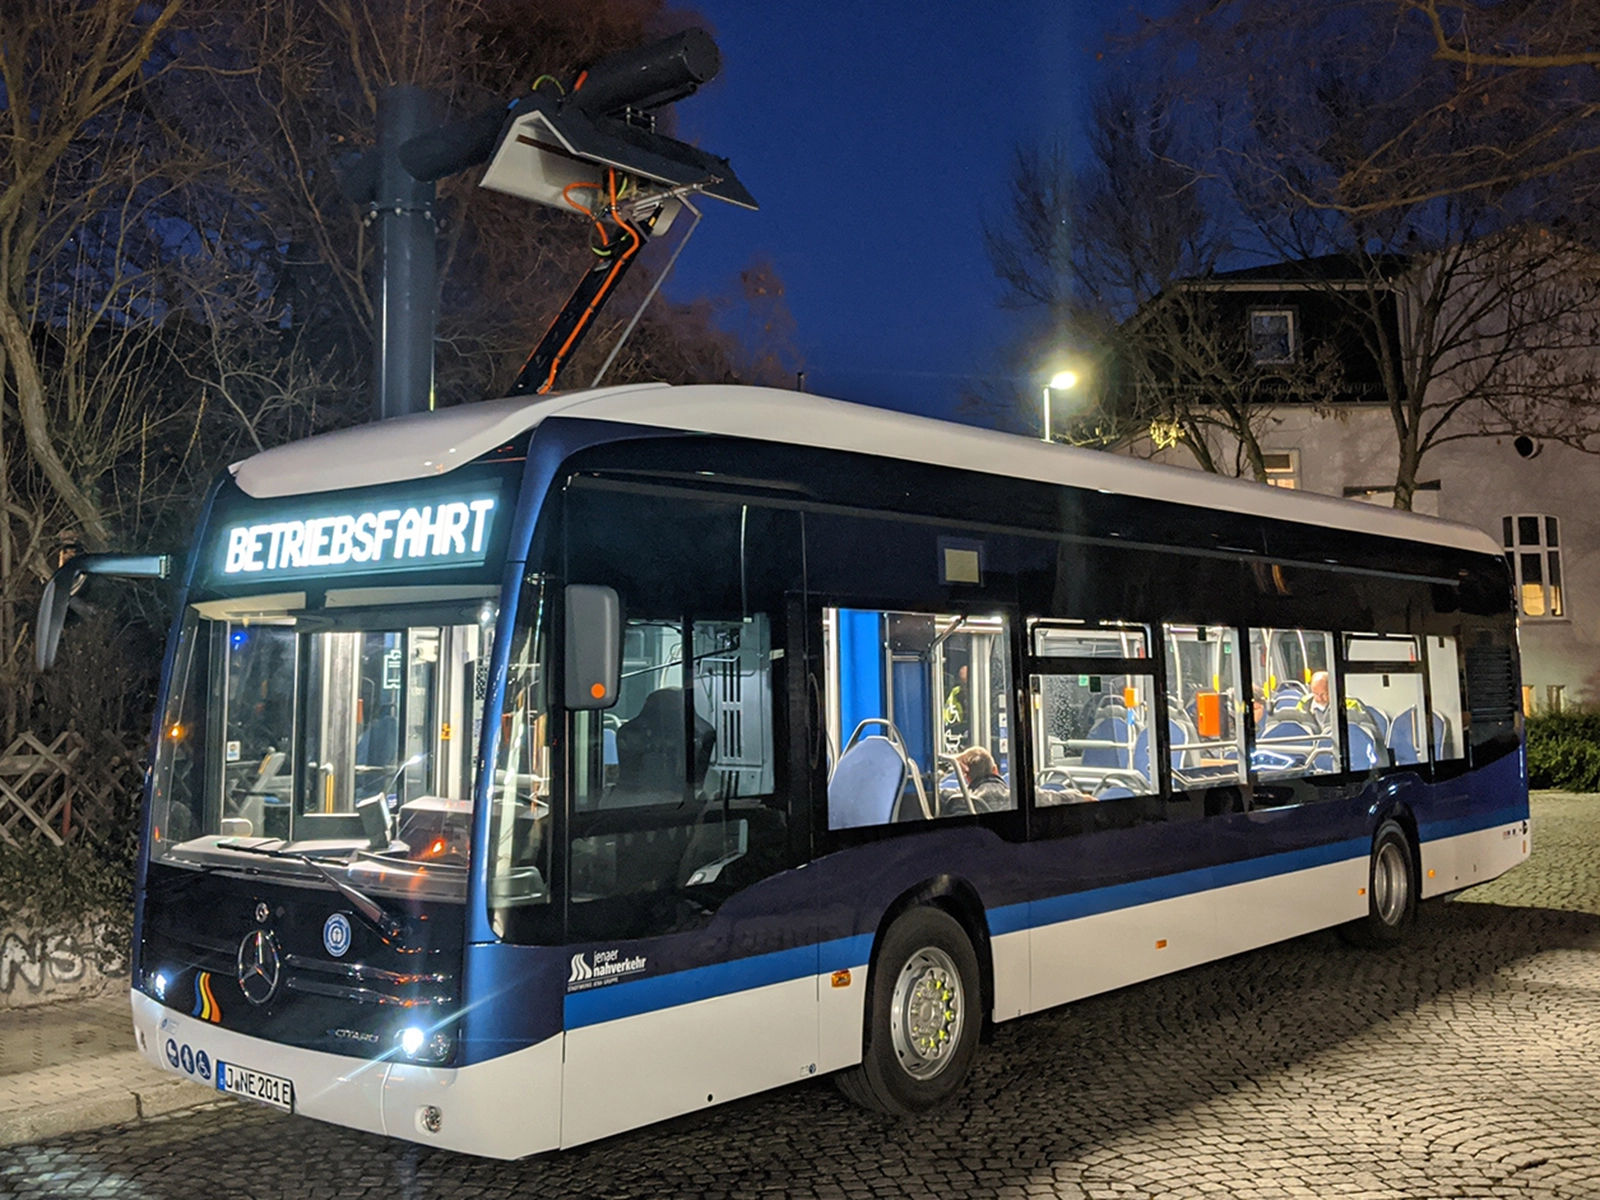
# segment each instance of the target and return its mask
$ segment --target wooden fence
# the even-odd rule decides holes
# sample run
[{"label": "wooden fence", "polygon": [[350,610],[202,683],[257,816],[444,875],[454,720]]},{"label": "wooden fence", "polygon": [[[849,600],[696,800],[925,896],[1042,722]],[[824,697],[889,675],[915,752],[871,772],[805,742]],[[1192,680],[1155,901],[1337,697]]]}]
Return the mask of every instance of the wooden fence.
[{"label": "wooden fence", "polygon": [[0,755],[0,844],[16,847],[41,841],[60,846],[79,834],[94,835],[97,823],[108,821],[116,807],[116,791],[127,782],[112,763],[112,769],[85,770],[86,746],[81,736],[67,730],[47,744],[28,731],[21,734]]}]

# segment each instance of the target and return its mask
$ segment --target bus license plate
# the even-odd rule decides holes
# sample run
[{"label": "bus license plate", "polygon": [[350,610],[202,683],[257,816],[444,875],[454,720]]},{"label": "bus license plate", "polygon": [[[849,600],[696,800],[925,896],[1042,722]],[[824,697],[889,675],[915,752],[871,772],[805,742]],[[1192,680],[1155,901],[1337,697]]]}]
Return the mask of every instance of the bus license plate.
[{"label": "bus license plate", "polygon": [[216,1085],[218,1091],[266,1104],[285,1112],[293,1112],[293,1085],[290,1080],[219,1061],[216,1065]]}]

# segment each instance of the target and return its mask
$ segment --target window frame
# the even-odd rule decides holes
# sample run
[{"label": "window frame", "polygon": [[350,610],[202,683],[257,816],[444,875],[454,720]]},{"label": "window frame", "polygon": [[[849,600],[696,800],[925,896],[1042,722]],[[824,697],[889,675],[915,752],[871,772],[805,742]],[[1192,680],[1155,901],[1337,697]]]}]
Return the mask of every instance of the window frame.
[{"label": "window frame", "polygon": [[[1502,516],[1502,550],[1512,575],[1514,604],[1518,619],[1541,623],[1571,621],[1571,615],[1563,571],[1560,532],[1560,518],[1546,513],[1514,513]],[[1535,556],[1539,562],[1541,578],[1537,585],[1542,591],[1545,612],[1527,613],[1524,602],[1524,556]],[[1534,521],[1539,540],[1530,543],[1522,539],[1523,522]],[[1558,606],[1561,611],[1551,611]]]},{"label": "window frame", "polygon": [[[1008,840],[1021,840],[1021,815],[1031,799],[1032,745],[1019,745],[1018,713],[1023,711],[1023,698],[1017,670],[1023,648],[1022,616],[1016,604],[978,597],[964,602],[867,598],[832,591],[807,596],[807,636],[814,646],[817,692],[805,721],[816,723],[806,734],[822,747],[812,776],[812,861],[838,850],[880,840],[974,823],[998,829]],[[833,742],[832,723],[840,714],[837,638],[828,638],[823,619],[828,610],[937,617],[999,618],[1002,623],[1001,642],[1010,674],[1004,694],[1011,808],[1001,810],[940,816],[937,812],[937,771],[924,783],[936,813],[930,818],[832,828],[828,792],[833,767],[845,746]],[[1030,782],[1025,789],[1018,780],[1025,764]],[[854,731],[840,729],[841,743]]]},{"label": "window frame", "polygon": [[[1300,344],[1299,311],[1295,305],[1266,307],[1251,307],[1247,313],[1249,344],[1252,362],[1258,366],[1276,366],[1289,365],[1299,361]],[[1256,329],[1257,318],[1282,317],[1287,321],[1288,344],[1287,355],[1283,357],[1269,357],[1264,354],[1261,343],[1264,339],[1258,336]]]},{"label": "window frame", "polygon": [[[1036,675],[1143,675],[1151,678],[1151,704],[1164,706],[1167,687],[1163,654],[1155,653],[1155,638],[1161,625],[1131,620],[1084,620],[1055,616],[1027,616],[1018,631],[1021,656],[1017,678],[1018,695],[1025,695],[1028,764],[1026,798],[1029,841],[1053,840],[1101,830],[1168,821],[1172,795],[1170,771],[1170,737],[1165,720],[1153,723],[1152,765],[1156,776],[1152,793],[1072,804],[1040,805],[1037,792],[1038,763],[1033,761],[1035,732],[1030,679]],[[1040,626],[1141,630],[1145,640],[1145,658],[1120,658],[1080,656],[1042,656],[1034,653],[1034,630]]]},{"label": "window frame", "polygon": [[[1298,448],[1279,450],[1263,450],[1263,460],[1267,476],[1264,481],[1266,485],[1294,491],[1302,491],[1301,466],[1302,462],[1301,453]],[[1265,460],[1280,456],[1288,460],[1288,468],[1276,468]]]}]

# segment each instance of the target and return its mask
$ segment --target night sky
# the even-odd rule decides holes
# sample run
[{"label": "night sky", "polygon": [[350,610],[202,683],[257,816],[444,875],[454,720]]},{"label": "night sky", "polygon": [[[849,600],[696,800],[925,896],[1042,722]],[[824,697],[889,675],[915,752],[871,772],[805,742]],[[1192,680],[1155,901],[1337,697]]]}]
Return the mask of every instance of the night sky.
[{"label": "night sky", "polygon": [[982,246],[981,220],[1000,213],[1013,145],[1058,138],[1081,149],[1089,89],[1113,56],[1106,35],[1129,17],[1125,0],[1014,0],[987,6],[953,0],[801,0],[786,4],[701,0],[695,4],[720,44],[724,66],[718,79],[678,106],[678,135],[728,159],[762,206],[755,214],[714,202],[666,288],[677,300],[732,291],[739,270],[757,256],[769,257],[786,286],[810,392],[949,417],[971,378],[1001,369],[1000,350],[1021,331],[1023,318],[998,306],[998,288]]}]

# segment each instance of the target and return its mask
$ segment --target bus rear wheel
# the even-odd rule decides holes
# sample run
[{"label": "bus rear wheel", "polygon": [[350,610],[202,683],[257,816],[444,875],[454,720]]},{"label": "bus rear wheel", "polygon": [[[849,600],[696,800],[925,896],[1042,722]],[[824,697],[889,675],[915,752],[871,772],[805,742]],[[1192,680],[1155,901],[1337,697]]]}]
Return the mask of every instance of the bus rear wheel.
[{"label": "bus rear wheel", "polygon": [[862,1064],[838,1075],[839,1088],[847,1097],[868,1109],[902,1117],[927,1111],[946,1101],[962,1084],[976,1055],[981,1022],[978,961],[962,926],[949,914],[934,907],[917,907],[897,918],[884,936],[869,984],[867,1024]]},{"label": "bus rear wheel", "polygon": [[1398,822],[1390,820],[1383,823],[1375,834],[1370,862],[1368,891],[1369,909],[1368,915],[1341,928],[1347,939],[1358,945],[1377,947],[1394,944],[1402,940],[1415,920],[1418,897],[1417,875],[1413,850],[1407,834]]}]

